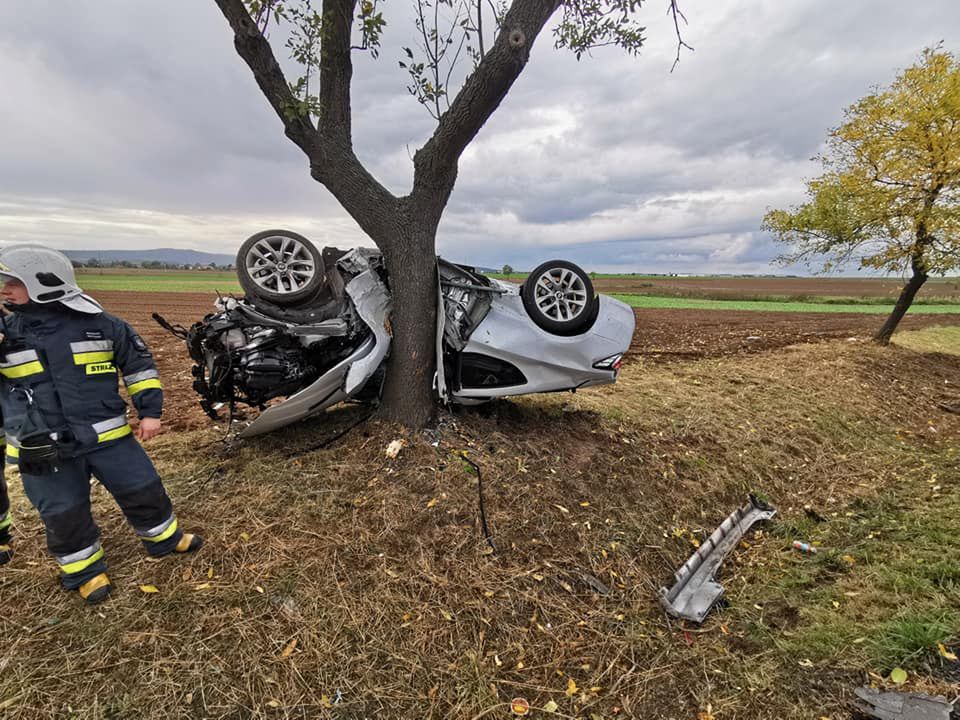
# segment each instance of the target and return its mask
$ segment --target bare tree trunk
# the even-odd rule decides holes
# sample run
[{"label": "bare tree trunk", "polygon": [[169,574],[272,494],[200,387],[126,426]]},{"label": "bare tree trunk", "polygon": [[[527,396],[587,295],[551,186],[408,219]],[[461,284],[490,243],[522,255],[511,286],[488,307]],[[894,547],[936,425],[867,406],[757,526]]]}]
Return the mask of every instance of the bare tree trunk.
[{"label": "bare tree trunk", "polygon": [[392,301],[391,330],[393,336],[384,389],[381,414],[385,418],[414,428],[423,426],[432,418],[435,408],[433,381],[435,362],[437,300],[438,294],[435,247],[435,231],[423,228],[404,228],[401,233],[411,232],[411,236],[382,244]]},{"label": "bare tree trunk", "polygon": [[923,264],[915,257],[912,264],[913,274],[904,287],[892,312],[880,330],[873,339],[882,345],[888,345],[891,338],[897,327],[914,300],[917,293],[929,277],[923,268]]}]

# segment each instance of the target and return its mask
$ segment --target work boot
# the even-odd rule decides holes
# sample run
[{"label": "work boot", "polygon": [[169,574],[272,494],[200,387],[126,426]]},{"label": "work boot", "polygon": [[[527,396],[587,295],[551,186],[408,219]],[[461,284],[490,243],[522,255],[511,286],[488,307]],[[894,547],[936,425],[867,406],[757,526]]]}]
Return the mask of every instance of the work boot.
[{"label": "work boot", "polygon": [[202,537],[198,535],[189,533],[184,533],[175,547],[173,552],[180,553],[190,553],[198,551],[202,546],[204,541]]},{"label": "work boot", "polygon": [[105,600],[109,595],[112,589],[112,586],[106,573],[100,573],[90,580],[83,584],[78,589],[79,593],[84,600],[89,604],[97,604]]},{"label": "work boot", "polygon": [[0,565],[7,564],[11,560],[13,555],[13,551],[12,547],[8,544],[0,544]]}]

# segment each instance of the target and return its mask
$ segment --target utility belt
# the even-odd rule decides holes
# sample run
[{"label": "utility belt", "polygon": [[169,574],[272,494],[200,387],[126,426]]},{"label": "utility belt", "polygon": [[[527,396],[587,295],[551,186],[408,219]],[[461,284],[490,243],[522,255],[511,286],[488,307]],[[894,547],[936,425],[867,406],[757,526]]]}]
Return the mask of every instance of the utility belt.
[{"label": "utility belt", "polygon": [[43,430],[37,430],[18,438],[18,463],[21,473],[32,475],[48,475],[58,472],[64,461],[73,457],[78,447],[69,433],[60,433]]},{"label": "utility belt", "polygon": [[90,427],[96,437],[96,444],[91,446],[89,442],[80,443],[71,430],[66,428],[53,430],[41,422],[38,414],[32,413],[21,425],[18,433],[7,438],[6,455],[10,462],[18,464],[22,472],[29,474],[49,474],[57,472],[60,466],[65,462],[74,460],[79,454],[131,434],[132,430],[125,414],[93,423]]}]

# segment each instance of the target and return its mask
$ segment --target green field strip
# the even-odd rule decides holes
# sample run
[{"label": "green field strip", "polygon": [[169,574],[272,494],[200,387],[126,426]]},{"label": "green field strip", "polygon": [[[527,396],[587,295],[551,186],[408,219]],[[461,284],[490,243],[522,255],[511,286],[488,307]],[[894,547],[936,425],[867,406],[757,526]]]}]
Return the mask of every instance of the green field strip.
[{"label": "green field strip", "polygon": [[182,292],[209,292],[238,293],[242,291],[235,275],[230,272],[217,273],[209,272],[191,274],[184,273],[154,274],[108,274],[84,273],[78,274],[78,282],[85,290],[96,291]]},{"label": "green field strip", "polygon": [[[633,307],[659,309],[715,310],[806,313],[841,313],[888,314],[893,310],[893,304],[883,305],[855,303],[847,304],[739,300],[716,300],[638,295],[622,294],[613,294],[612,296],[625,302]],[[955,304],[937,305],[922,304],[911,307],[909,314],[960,314],[960,305]]]}]

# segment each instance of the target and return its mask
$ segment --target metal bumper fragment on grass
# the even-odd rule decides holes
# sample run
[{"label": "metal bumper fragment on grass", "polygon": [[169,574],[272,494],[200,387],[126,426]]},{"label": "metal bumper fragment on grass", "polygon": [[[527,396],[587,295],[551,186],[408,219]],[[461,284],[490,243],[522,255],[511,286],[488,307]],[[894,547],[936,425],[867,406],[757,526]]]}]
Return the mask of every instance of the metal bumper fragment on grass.
[{"label": "metal bumper fragment on grass", "polygon": [[748,503],[728,516],[713,533],[682,566],[675,574],[675,584],[670,588],[661,588],[660,595],[661,602],[671,615],[701,623],[712,608],[723,595],[725,589],[713,578],[726,557],[755,523],[771,519],[776,513],[775,509],[751,494]]},{"label": "metal bumper fragment on grass", "polygon": [[858,699],[853,706],[859,716],[879,720],[950,720],[953,705],[943,697],[912,693],[884,692],[868,687],[862,687],[855,691]]}]

